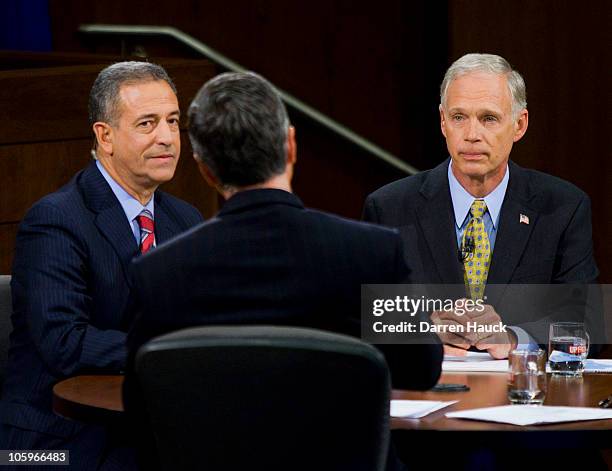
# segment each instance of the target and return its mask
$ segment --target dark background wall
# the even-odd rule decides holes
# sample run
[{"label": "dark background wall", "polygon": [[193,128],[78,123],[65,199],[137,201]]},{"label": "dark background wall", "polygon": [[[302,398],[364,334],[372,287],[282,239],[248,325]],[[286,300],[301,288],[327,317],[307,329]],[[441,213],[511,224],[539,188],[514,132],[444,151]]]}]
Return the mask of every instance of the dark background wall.
[{"label": "dark background wall", "polygon": [[610,23],[611,3],[597,0],[587,2],[519,0],[493,3],[481,0],[449,2],[449,55],[454,58],[471,51],[487,51],[504,56],[523,74],[527,85],[530,120],[527,135],[514,147],[512,158],[520,164],[553,174],[572,182],[587,192],[592,200],[595,251],[603,282],[612,283],[612,167],[609,143],[610,128],[610,65],[612,41]]},{"label": "dark background wall", "polygon": [[[218,2],[187,0],[173,2],[172,7],[152,8],[150,2],[141,0],[108,0],[102,1],[50,0],[51,27],[54,50],[118,52],[116,46],[84,41],[75,31],[81,23],[103,23],[157,25],[171,25],[199,39],[235,61],[268,77],[278,86],[391,151],[422,167],[427,163],[425,153],[435,147],[439,152],[441,143],[436,133],[434,142],[429,142],[430,127],[421,114],[426,109],[431,119],[436,116],[435,96],[447,61],[446,6],[444,2],[386,0],[377,3],[346,0],[278,1],[250,1]],[[437,4],[435,8],[425,6],[431,3]]]},{"label": "dark background wall", "polygon": [[[48,5],[52,50],[120,55],[122,49],[116,40],[86,38],[76,32],[80,23],[172,25],[199,39],[239,63],[262,74],[279,86],[418,168],[430,168],[447,157],[438,122],[438,86],[447,65],[466,52],[491,52],[503,55],[526,77],[531,125],[524,139],[516,145],[511,157],[521,165],[540,169],[576,183],[592,197],[596,252],[604,281],[612,281],[612,243],[612,209],[608,190],[612,185],[612,176],[607,149],[610,64],[609,2],[531,1],[399,1],[359,2],[340,0],[300,2],[242,1],[232,2],[176,1],[170,5],[134,0],[128,2],[116,0],[95,1],[49,0]],[[289,112],[298,132],[299,157],[295,188],[307,204],[358,218],[365,195],[377,187],[403,175],[295,113]],[[125,52],[132,53],[140,46],[151,56],[193,57],[192,53],[175,44],[149,38],[128,44]]]}]

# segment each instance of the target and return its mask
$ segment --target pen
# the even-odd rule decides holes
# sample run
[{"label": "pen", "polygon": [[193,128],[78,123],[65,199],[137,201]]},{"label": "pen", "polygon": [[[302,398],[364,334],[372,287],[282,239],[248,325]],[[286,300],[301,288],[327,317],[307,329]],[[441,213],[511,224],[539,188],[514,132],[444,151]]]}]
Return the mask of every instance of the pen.
[{"label": "pen", "polygon": [[607,397],[600,401],[599,400],[598,406],[602,408],[610,408],[612,405],[612,395],[611,395]]}]

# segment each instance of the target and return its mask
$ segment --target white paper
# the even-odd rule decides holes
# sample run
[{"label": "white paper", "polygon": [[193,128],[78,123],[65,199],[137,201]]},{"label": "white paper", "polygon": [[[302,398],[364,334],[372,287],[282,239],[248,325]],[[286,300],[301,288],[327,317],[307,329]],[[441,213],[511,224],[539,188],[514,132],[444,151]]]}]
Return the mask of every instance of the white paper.
[{"label": "white paper", "polygon": [[523,426],[528,425],[580,421],[606,419],[612,419],[612,410],[582,407],[548,406],[526,405],[507,405],[503,406],[466,410],[446,413],[445,416],[451,418],[457,418],[477,420],[510,424]]},{"label": "white paper", "polygon": [[487,352],[477,352],[467,351],[465,356],[455,356],[445,355],[442,365],[442,371],[477,372],[506,372],[508,369],[508,364],[507,360],[496,360]]},{"label": "white paper", "polygon": [[495,360],[488,352],[481,352],[467,351],[465,355],[456,356],[448,355],[444,355],[444,361],[458,361],[462,362],[473,361],[484,361]]},{"label": "white paper", "polygon": [[457,400],[453,401],[445,401],[411,400],[391,400],[390,413],[391,417],[408,418],[421,418],[433,412],[458,402]]},{"label": "white paper", "polygon": [[584,364],[585,372],[601,372],[612,373],[612,359],[586,359]]}]

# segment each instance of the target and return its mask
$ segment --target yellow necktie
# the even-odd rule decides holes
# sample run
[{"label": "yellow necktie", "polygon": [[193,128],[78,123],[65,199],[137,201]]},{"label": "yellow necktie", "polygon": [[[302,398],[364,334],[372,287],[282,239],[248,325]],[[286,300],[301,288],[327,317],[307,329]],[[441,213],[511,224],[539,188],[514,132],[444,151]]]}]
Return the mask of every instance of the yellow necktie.
[{"label": "yellow necktie", "polygon": [[464,261],[464,278],[466,286],[467,295],[473,300],[482,299],[489,269],[491,254],[491,250],[488,236],[486,232],[483,220],[483,216],[487,210],[486,204],[484,200],[476,200],[471,204],[470,212],[472,217],[468,223],[463,235],[463,248],[472,245],[473,249]]}]

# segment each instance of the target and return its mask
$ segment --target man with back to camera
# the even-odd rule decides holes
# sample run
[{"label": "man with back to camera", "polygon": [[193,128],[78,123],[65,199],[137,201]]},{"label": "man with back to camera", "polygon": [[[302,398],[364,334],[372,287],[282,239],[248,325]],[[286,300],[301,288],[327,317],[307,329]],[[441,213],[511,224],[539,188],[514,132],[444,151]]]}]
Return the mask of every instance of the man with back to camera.
[{"label": "man with back to camera", "polygon": [[70,469],[133,469],[135,461],[129,449],[120,447],[104,427],[87,425],[61,418],[51,411],[52,385],[68,377],[86,373],[120,372],[125,366],[127,349],[125,344],[132,285],[128,275],[128,266],[131,259],[199,223],[203,218],[193,206],[155,189],[173,177],[180,153],[179,110],[175,86],[161,66],[142,62],[120,62],[103,69],[93,84],[89,99],[89,121],[95,135],[95,159],[64,187],[38,201],[24,217],[17,236],[12,274],[13,321],[6,380],[0,405],[0,449],[69,450]]},{"label": "man with back to camera", "polygon": [[[467,54],[453,63],[446,73],[441,86],[440,120],[442,132],[446,140],[450,158],[435,168],[386,185],[367,197],[363,219],[399,229],[404,245],[411,248],[411,282],[420,283],[465,284],[467,297],[482,300],[486,284],[530,283],[535,284],[585,284],[597,282],[598,270],[593,256],[590,201],[585,193],[570,183],[543,173],[522,168],[508,160],[512,147],[525,133],[529,124],[524,79],[503,57],[489,54]],[[471,333],[442,337],[455,346],[444,350],[461,355],[470,347],[488,351],[494,358],[505,358],[516,345],[531,347],[538,343],[520,326],[510,326],[507,331],[488,334]],[[500,315],[492,305],[486,305],[484,311],[462,316],[449,312],[433,312],[433,323],[449,325],[477,320],[481,325],[500,325]],[[540,321],[536,328],[542,330],[548,323]]]},{"label": "man with back to camera", "polygon": [[[227,200],[217,216],[133,263],[134,279],[141,312],[127,338],[131,356],[146,341],[157,335],[190,326],[220,324],[266,324],[306,326],[360,336],[360,291],[362,283],[399,283],[407,276],[401,241],[395,230],[349,220],[306,208],[292,192],[291,183],[297,154],[295,130],[289,123],[285,108],[276,90],[264,78],[252,73],[227,73],[216,77],[205,84],[192,103],[189,112],[189,131],[196,161],[205,180]],[[385,346],[384,352],[391,369],[394,387],[424,390],[434,385],[439,377],[442,348],[433,336],[429,345]],[[137,401],[137,385],[125,383],[126,410]],[[408,354],[415,356],[410,368],[405,367]],[[157,271],[164,267],[164,275]]]}]

